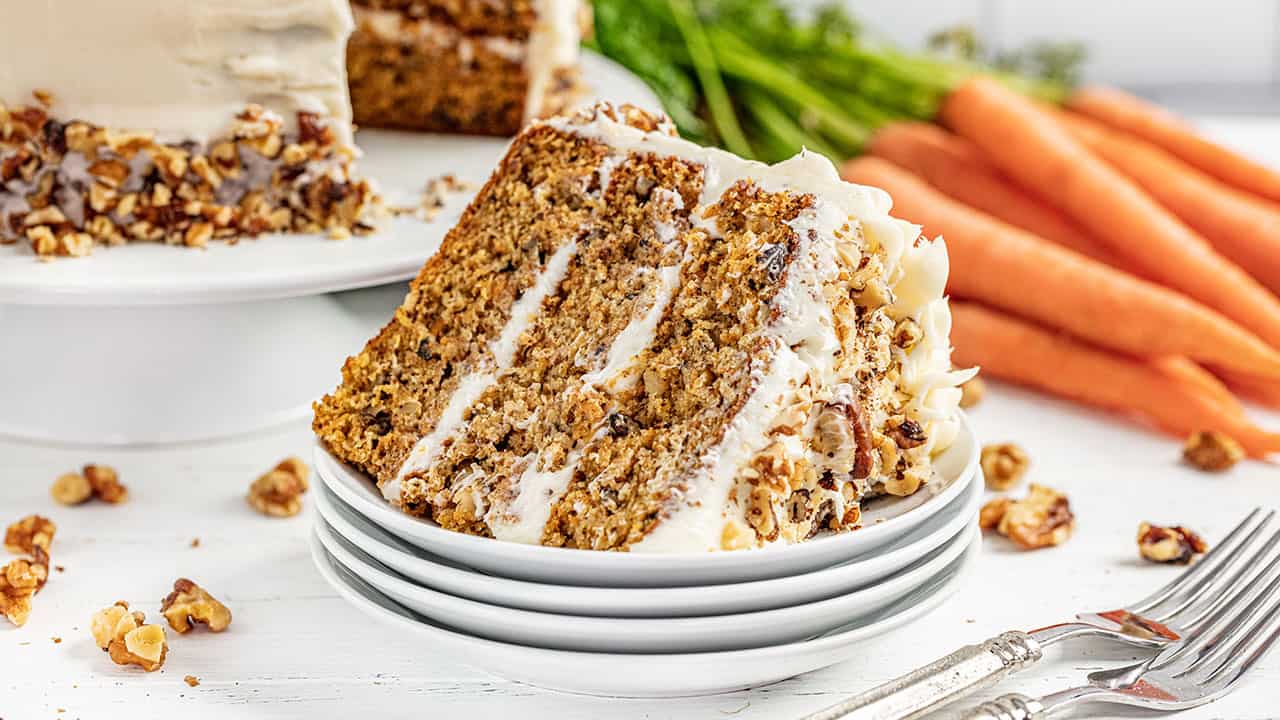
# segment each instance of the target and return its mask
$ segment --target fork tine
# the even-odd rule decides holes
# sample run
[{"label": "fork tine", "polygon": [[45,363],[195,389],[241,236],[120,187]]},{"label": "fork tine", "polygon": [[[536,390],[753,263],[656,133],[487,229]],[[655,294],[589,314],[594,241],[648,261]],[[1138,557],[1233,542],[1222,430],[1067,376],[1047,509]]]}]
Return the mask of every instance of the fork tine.
[{"label": "fork tine", "polygon": [[[1187,637],[1191,631],[1209,618],[1219,609],[1239,595],[1248,591],[1264,579],[1280,558],[1272,552],[1280,542],[1280,531],[1278,531],[1253,554],[1237,553],[1237,557],[1245,560],[1228,576],[1225,568],[1212,576],[1212,582],[1202,590],[1187,593],[1187,598],[1176,608],[1155,618],[1163,623],[1175,623],[1186,631],[1182,634]],[[1262,571],[1254,574],[1258,567],[1265,567]],[[1190,616],[1190,619],[1180,619],[1180,616]]]},{"label": "fork tine", "polygon": [[[1220,663],[1213,664],[1226,653],[1233,652],[1238,645],[1255,640],[1253,629],[1255,625],[1268,622],[1280,609],[1280,596],[1276,592],[1280,587],[1280,575],[1275,575],[1259,593],[1256,589],[1262,582],[1255,583],[1255,592],[1245,594],[1230,605],[1219,610],[1212,619],[1196,637],[1183,643],[1166,657],[1162,656],[1157,659],[1156,667],[1164,668],[1184,660],[1190,660],[1174,676],[1182,676],[1193,673],[1203,676],[1203,669],[1210,665],[1213,672],[1233,657],[1228,653]],[[1261,621],[1255,622],[1259,615],[1265,615]],[[1269,567],[1268,572],[1275,568]]]},{"label": "fork tine", "polygon": [[1151,595],[1128,608],[1140,614],[1149,613],[1151,609],[1161,604],[1187,587],[1216,571],[1218,566],[1233,559],[1238,545],[1251,541],[1258,531],[1267,525],[1275,514],[1275,510],[1268,512],[1257,527],[1251,527],[1255,521],[1263,512],[1262,507],[1256,507],[1216,546],[1197,563]]},{"label": "fork tine", "polygon": [[[1245,623],[1249,628],[1236,631],[1238,638],[1229,648],[1225,643],[1217,648],[1189,671],[1202,677],[1201,684],[1207,685],[1221,679],[1224,674],[1230,674],[1224,679],[1229,683],[1234,681],[1248,666],[1267,653],[1280,630],[1280,597],[1274,597],[1265,615],[1253,622]],[[1201,670],[1205,666],[1212,667],[1207,676],[1203,676]],[[1271,585],[1280,587],[1280,577]]]}]

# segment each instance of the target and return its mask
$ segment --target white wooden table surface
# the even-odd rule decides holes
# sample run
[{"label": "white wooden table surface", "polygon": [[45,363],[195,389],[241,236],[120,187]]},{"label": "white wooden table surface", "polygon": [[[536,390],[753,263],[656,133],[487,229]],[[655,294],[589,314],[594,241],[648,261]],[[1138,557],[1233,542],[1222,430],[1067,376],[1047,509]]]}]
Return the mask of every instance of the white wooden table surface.
[{"label": "white wooden table surface", "polygon": [[[331,592],[311,565],[306,544],[311,510],[287,520],[262,517],[245,505],[243,494],[254,477],[287,454],[309,455],[312,437],[304,424],[219,444],[128,451],[44,447],[0,439],[0,524],[36,511],[58,522],[52,562],[64,566],[36,598],[30,622],[19,630],[0,619],[0,719],[57,718],[399,718],[510,718],[576,720],[623,718],[795,718],[886,680],[956,648],[1007,629],[1035,627],[1142,597],[1178,571],[1138,560],[1134,538],[1139,521],[1187,524],[1216,541],[1255,504],[1280,505],[1280,466],[1250,462],[1223,476],[1201,474],[1179,464],[1177,443],[1081,408],[1012,388],[996,386],[972,418],[984,442],[1017,441],[1034,459],[1030,479],[1068,491],[1078,519],[1077,535],[1061,548],[1019,553],[997,538],[988,539],[978,568],[957,596],[913,625],[867,643],[861,658],[776,685],[720,696],[660,701],[603,699],[564,695],[504,681],[436,655],[432,647],[371,623]],[[191,577],[231,607],[235,622],[224,634],[171,635],[167,664],[155,674],[113,665],[87,632],[91,613],[122,598],[158,621],[159,603],[179,576]],[[1134,659],[1133,652],[1082,640],[1051,651],[1046,662],[1001,687],[1036,695],[1080,682],[1088,671]],[[52,479],[89,461],[114,465],[132,493],[123,506],[59,507],[48,497]],[[1255,720],[1280,718],[1280,653],[1268,659],[1237,693],[1213,705],[1177,716],[1190,719]],[[352,305],[383,318],[398,298],[394,290],[353,295]],[[1242,145],[1275,149],[1273,124],[1265,134],[1236,135]],[[1280,414],[1262,415],[1271,428],[1280,428]],[[1092,707],[1076,717],[1108,717]],[[200,686],[187,687],[184,675],[197,675]]]}]

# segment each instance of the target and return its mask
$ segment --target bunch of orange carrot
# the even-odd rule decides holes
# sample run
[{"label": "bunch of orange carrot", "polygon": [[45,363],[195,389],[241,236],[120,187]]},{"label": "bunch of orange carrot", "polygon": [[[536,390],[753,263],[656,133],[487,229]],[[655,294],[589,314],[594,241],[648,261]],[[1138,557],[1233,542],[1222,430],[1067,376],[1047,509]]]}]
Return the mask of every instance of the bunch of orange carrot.
[{"label": "bunch of orange carrot", "polygon": [[893,123],[878,129],[868,146],[869,154],[849,161],[842,170],[848,180],[884,188],[894,197],[896,215],[924,225],[926,234],[944,236],[950,254],[956,364],[981,366],[984,372],[1095,406],[1139,417],[1180,437],[1202,429],[1230,434],[1255,458],[1280,452],[1280,434],[1260,428],[1248,417],[1236,394],[1280,408],[1280,174],[1210,142],[1167,112],[1115,90],[1079,89],[1060,107],[1043,104],[981,76],[964,82],[947,96],[936,123]]}]

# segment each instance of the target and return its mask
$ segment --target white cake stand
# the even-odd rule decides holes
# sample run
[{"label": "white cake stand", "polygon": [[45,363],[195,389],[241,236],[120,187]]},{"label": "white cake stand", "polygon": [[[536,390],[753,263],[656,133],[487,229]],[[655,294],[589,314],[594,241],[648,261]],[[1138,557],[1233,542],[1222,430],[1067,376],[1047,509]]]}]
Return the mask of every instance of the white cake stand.
[{"label": "white cake stand", "polygon": [[[128,445],[180,443],[243,434],[307,416],[312,401],[338,384],[340,364],[387,320],[402,291],[398,288],[371,294],[326,294],[406,280],[428,259],[506,150],[506,139],[431,135],[370,130],[359,133],[362,173],[376,180],[390,204],[416,205],[427,180],[450,172],[473,187],[448,199],[445,209],[429,223],[406,215],[392,220],[375,235],[338,241],[318,236],[271,236],[197,251],[149,244],[97,249],[90,258],[39,262],[25,245],[0,246],[0,434],[59,444]],[[584,76],[597,98],[658,109],[658,101],[642,82],[606,58],[588,53],[583,58]]]}]

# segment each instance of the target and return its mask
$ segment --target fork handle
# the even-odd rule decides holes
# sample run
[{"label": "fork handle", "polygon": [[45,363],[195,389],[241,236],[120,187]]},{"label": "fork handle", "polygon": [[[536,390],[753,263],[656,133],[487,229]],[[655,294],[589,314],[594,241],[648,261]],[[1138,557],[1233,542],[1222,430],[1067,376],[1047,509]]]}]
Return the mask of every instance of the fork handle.
[{"label": "fork handle", "polygon": [[982,704],[959,716],[958,720],[1038,720],[1045,717],[1047,708],[1040,701],[1021,694],[1014,693],[1004,695],[991,701]]},{"label": "fork handle", "polygon": [[975,690],[992,685],[1011,673],[1026,668],[1040,659],[1042,655],[1040,643],[1026,632],[1010,631],[979,644],[966,646],[928,665],[838,704],[808,716],[805,720],[835,720],[842,718],[857,720],[915,720]]}]

